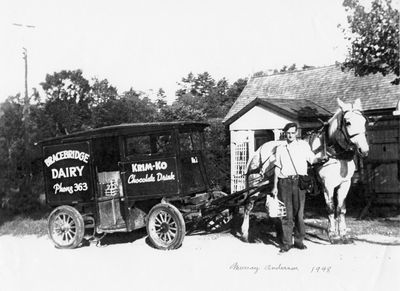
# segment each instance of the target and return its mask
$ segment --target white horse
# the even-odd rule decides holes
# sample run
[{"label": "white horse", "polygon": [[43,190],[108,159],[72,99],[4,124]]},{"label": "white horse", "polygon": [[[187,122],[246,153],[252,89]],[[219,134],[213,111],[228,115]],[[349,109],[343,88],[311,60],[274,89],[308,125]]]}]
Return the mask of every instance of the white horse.
[{"label": "white horse", "polygon": [[[339,108],[326,125],[320,134],[315,134],[310,137],[310,145],[313,152],[322,156],[328,156],[330,160],[316,168],[318,174],[323,185],[329,220],[328,235],[331,242],[336,243],[340,241],[349,242],[346,231],[345,215],[346,211],[345,202],[346,197],[351,184],[351,178],[355,172],[354,155],[367,156],[369,149],[365,133],[366,119],[361,111],[361,103],[358,98],[353,104],[347,104],[338,99]],[[284,141],[272,141],[264,144],[258,149],[249,161],[246,174],[247,182],[247,186],[251,186],[264,179],[268,179],[272,181],[276,147]],[[254,205],[254,201],[258,199],[259,194],[248,198],[245,204],[245,208],[243,222],[241,227],[242,239],[248,241],[249,219],[250,213]],[[335,189],[337,189],[337,203],[335,207],[334,199]]]},{"label": "white horse", "polygon": [[[331,242],[336,243],[341,242],[346,243],[351,242],[347,234],[347,229],[345,221],[346,207],[345,200],[351,185],[351,179],[355,171],[354,157],[356,154],[362,157],[367,157],[369,150],[366,134],[366,119],[362,112],[360,99],[357,99],[353,104],[345,103],[338,99],[339,108],[327,123],[325,132],[310,138],[310,144],[311,148],[314,152],[325,151],[329,158],[327,162],[321,165],[316,168],[319,177],[323,185],[324,191],[324,195],[327,208],[329,224],[328,229],[328,235]],[[334,197],[336,192],[337,202],[335,206]]]}]

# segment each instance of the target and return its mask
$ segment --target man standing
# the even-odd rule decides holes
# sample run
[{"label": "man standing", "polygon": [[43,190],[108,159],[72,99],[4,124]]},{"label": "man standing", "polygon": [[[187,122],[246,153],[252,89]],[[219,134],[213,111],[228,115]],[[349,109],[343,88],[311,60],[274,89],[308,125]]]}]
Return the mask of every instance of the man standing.
[{"label": "man standing", "polygon": [[[288,252],[292,246],[299,249],[307,249],[303,242],[305,235],[304,215],[305,195],[305,190],[299,189],[299,175],[307,175],[307,162],[312,164],[318,160],[317,156],[312,152],[308,143],[302,140],[297,140],[298,126],[296,123],[288,123],[283,130],[286,135],[286,142],[276,148],[276,156],[272,194],[284,203],[286,208],[287,215],[281,219],[282,226],[281,241],[282,243],[280,252]],[[294,245],[293,242],[293,228],[295,229],[294,236]]]}]

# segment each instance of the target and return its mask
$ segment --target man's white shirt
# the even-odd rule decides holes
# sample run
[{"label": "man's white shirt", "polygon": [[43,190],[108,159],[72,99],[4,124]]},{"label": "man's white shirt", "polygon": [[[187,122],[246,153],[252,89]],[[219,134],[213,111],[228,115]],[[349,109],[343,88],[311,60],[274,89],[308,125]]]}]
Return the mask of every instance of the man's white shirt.
[{"label": "man's white shirt", "polygon": [[[307,162],[313,164],[316,158],[310,147],[308,143],[302,140],[295,140],[289,144],[287,142],[277,147],[275,157],[276,155],[275,166],[281,169],[278,178],[285,178],[289,176],[296,175],[307,175]],[[290,156],[288,155],[290,151]]]}]

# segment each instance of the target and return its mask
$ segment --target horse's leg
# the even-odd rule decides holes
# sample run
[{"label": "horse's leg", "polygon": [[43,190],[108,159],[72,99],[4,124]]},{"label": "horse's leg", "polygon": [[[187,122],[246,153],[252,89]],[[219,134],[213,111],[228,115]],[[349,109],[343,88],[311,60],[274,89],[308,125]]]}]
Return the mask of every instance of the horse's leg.
[{"label": "horse's leg", "polygon": [[337,230],[337,226],[335,216],[334,194],[334,186],[324,184],[324,195],[326,204],[326,208],[328,213],[328,237],[331,243],[338,243],[340,238]]},{"label": "horse's leg", "polygon": [[345,220],[346,208],[345,200],[349,190],[351,183],[350,179],[347,181],[343,182],[340,186],[337,191],[337,197],[338,203],[337,207],[338,217],[338,225],[340,237],[341,241],[346,244],[347,243],[351,243],[352,241],[347,235],[347,228]]},{"label": "horse's leg", "polygon": [[[241,237],[243,241],[248,242],[249,231],[249,227],[250,213],[254,206],[254,203],[257,198],[260,194],[261,193],[257,193],[248,198],[244,201],[244,211],[243,220],[241,228]],[[261,175],[257,173],[258,174],[251,174],[246,177],[246,183],[247,187],[256,185],[257,183],[261,181],[262,177]]]},{"label": "horse's leg", "polygon": [[241,236],[243,241],[248,242],[249,228],[250,213],[254,206],[254,199],[252,199],[254,196],[249,199],[248,198],[245,204],[243,220],[241,228]]}]

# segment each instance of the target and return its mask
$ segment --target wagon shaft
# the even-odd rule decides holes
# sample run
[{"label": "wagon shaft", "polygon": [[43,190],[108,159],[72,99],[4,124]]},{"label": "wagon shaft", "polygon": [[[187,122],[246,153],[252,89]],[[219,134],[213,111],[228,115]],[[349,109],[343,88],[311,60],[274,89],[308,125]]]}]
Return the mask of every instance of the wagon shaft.
[{"label": "wagon shaft", "polygon": [[243,205],[246,200],[250,197],[258,193],[264,189],[269,183],[269,181],[264,181],[258,184],[239,191],[226,196],[215,199],[204,205],[201,210],[203,216],[211,215],[216,213],[221,212],[226,209]]}]

